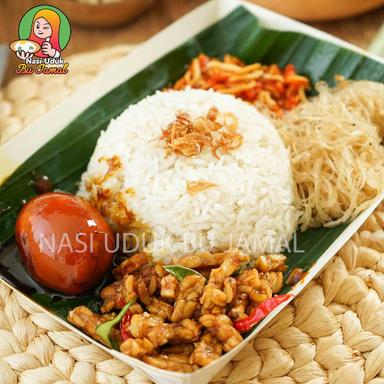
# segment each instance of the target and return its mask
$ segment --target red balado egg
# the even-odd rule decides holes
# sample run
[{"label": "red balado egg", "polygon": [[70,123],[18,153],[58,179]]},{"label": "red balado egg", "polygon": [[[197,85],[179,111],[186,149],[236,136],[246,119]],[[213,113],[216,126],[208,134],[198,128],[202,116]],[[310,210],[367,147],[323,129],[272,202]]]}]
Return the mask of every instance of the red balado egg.
[{"label": "red balado egg", "polygon": [[81,294],[96,286],[107,272],[111,264],[115,245],[114,235],[107,223],[98,211],[87,202],[76,196],[64,193],[46,193],[30,200],[22,209],[17,220],[15,233],[17,245],[23,261],[33,278],[46,287],[68,294]]}]

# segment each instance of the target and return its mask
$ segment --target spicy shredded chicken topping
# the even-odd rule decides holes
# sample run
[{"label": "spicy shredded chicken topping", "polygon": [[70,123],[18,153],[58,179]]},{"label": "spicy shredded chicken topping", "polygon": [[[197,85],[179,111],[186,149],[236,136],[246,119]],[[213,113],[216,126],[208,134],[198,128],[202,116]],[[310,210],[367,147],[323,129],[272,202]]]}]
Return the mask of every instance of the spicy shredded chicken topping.
[{"label": "spicy shredded chicken topping", "polygon": [[[115,317],[117,312],[135,297],[137,302],[130,307],[125,321],[115,328],[111,335],[120,351],[157,367],[174,371],[191,372],[210,363],[239,344],[244,338],[236,328],[236,321],[247,318],[257,306],[281,290],[283,283],[283,272],[286,268],[284,255],[261,255],[251,267],[249,257],[235,249],[230,249],[224,252],[216,253],[206,252],[188,255],[178,260],[173,274],[160,263],[152,263],[148,254],[143,252],[128,258],[113,270],[116,281],[102,289],[100,295],[103,302],[100,315],[83,306],[77,307],[67,315],[69,321],[100,342],[106,343],[97,332],[97,327]],[[194,269],[194,274],[180,275],[176,272],[185,267]]]},{"label": "spicy shredded chicken topping", "polygon": [[238,119],[233,113],[221,113],[213,105],[205,116],[200,116],[193,120],[188,113],[181,111],[177,113],[176,118],[162,133],[160,140],[165,140],[167,154],[173,153],[177,155],[182,155],[187,157],[191,157],[199,155],[205,147],[208,147],[216,158],[219,158],[219,154],[225,154],[240,147],[243,141],[243,137],[240,133],[236,132],[238,128]]},{"label": "spicy shredded chicken topping", "polygon": [[209,57],[201,53],[199,56],[193,59],[186,72],[174,85],[172,89],[179,90],[189,87],[201,89],[211,89],[223,93],[231,94],[244,100],[264,106],[275,115],[281,116],[284,110],[291,110],[299,104],[305,99],[305,90],[309,88],[309,78],[297,74],[294,65],[288,64],[282,69],[276,64],[268,65],[264,65],[257,63],[246,65],[238,58],[227,54],[222,61],[218,59]]}]

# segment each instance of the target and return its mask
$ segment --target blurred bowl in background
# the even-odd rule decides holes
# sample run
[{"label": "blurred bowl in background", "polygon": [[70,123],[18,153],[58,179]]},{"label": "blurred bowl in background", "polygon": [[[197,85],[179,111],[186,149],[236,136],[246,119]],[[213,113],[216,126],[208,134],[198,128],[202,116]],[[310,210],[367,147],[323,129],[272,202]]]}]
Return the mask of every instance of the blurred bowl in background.
[{"label": "blurred bowl in background", "polygon": [[384,5],[384,0],[251,0],[252,2],[277,12],[293,18],[305,21],[319,21],[340,19],[357,15],[362,13],[367,12]]},{"label": "blurred bowl in background", "polygon": [[91,27],[107,27],[116,26],[130,21],[148,9],[153,4],[155,0],[117,0],[106,2],[81,0],[50,0],[49,4],[60,9],[66,14],[73,24]]}]

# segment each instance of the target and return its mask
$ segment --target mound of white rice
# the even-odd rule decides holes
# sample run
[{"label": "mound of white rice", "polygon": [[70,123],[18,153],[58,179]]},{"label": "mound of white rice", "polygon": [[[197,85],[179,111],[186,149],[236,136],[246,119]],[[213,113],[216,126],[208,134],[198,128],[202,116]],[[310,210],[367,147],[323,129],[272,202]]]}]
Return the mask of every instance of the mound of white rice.
[{"label": "mound of white rice", "polygon": [[[249,254],[255,255],[280,251],[292,237],[297,223],[297,213],[293,205],[292,177],[288,153],[274,126],[252,106],[230,95],[200,90],[158,92],[131,106],[116,119],[112,120],[107,130],[101,134],[87,170],[83,175],[79,195],[89,199],[93,180],[102,180],[108,169],[107,163],[98,159],[119,156],[122,168],[103,181],[101,187],[113,193],[121,192],[127,209],[133,212],[137,219],[149,226],[152,236],[146,247],[156,259],[162,259],[166,262],[185,253],[237,247]],[[159,139],[163,130],[174,120],[178,111],[185,111],[195,118],[206,114],[213,105],[221,112],[230,112],[237,116],[239,123],[238,132],[244,136],[241,147],[216,159],[207,147],[195,158],[166,154],[164,141]],[[202,180],[212,182],[219,186],[198,193],[192,196],[186,190],[187,182]],[[113,223],[114,217],[106,217]]]}]

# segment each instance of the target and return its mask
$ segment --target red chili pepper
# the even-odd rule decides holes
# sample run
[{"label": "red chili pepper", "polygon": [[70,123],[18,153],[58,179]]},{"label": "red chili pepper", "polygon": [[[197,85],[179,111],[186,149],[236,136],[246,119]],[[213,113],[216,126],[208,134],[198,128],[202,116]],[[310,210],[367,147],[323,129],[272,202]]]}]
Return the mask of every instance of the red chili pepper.
[{"label": "red chili pepper", "polygon": [[132,315],[130,311],[127,311],[120,323],[120,327],[121,337],[123,341],[124,341],[132,337],[130,333],[127,329],[128,325],[129,326]]},{"label": "red chili pepper", "polygon": [[209,57],[203,54],[200,54],[198,57],[200,66],[203,71],[206,70],[207,63],[209,62]]},{"label": "red chili pepper", "polygon": [[235,321],[233,323],[234,328],[241,332],[245,332],[250,330],[253,326],[259,322],[264,318],[274,309],[283,302],[289,299],[293,295],[289,294],[282,295],[277,295],[273,297],[268,299],[259,305],[253,310],[249,316],[243,319]]},{"label": "red chili pepper", "polygon": [[119,303],[120,308],[123,308],[124,307],[126,303],[124,299],[125,298],[120,298]]},{"label": "red chili pepper", "polygon": [[284,69],[283,72],[283,74],[285,77],[293,75],[296,75],[296,69],[294,65],[292,64],[287,64]]}]

